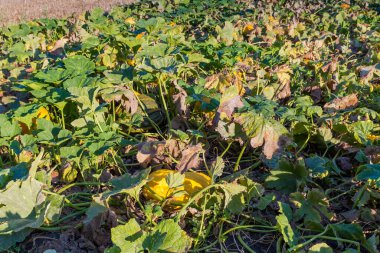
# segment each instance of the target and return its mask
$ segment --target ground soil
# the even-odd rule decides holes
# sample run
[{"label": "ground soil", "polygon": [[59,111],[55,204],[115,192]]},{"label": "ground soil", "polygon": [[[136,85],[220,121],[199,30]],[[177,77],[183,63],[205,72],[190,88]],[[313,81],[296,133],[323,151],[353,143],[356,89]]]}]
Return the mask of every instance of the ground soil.
[{"label": "ground soil", "polygon": [[84,11],[89,10],[95,7],[100,7],[108,11],[112,6],[129,4],[135,1],[133,0],[0,0],[0,26],[18,23],[24,21],[32,20],[38,18],[54,17],[59,18],[80,14]]}]

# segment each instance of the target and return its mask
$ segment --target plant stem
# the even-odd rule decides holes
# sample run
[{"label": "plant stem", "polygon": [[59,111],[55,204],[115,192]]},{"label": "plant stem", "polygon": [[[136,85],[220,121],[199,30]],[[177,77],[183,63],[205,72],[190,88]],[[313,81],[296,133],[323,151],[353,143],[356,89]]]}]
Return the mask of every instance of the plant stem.
[{"label": "plant stem", "polygon": [[247,245],[242,238],[240,234],[237,234],[237,237],[239,241],[246,250],[250,253],[257,253]]},{"label": "plant stem", "polygon": [[[256,225],[240,225],[242,226],[237,226],[230,229],[223,233],[223,235],[225,235],[233,231],[241,229],[244,230],[248,230],[249,228],[249,231],[254,232],[260,233],[267,232],[273,232],[278,231],[272,227],[268,227],[271,228],[267,230],[259,229],[253,229],[251,228],[258,226]],[[263,227],[262,225],[261,227]]]},{"label": "plant stem", "polygon": [[229,142],[227,146],[223,152],[220,156],[221,158],[227,153],[233,142],[231,142],[233,141]]},{"label": "plant stem", "polygon": [[212,184],[214,185],[210,185],[204,188],[195,194],[180,210],[175,218],[175,219],[177,222],[184,213],[189,205],[193,202],[202,194],[212,188],[218,187],[221,185],[217,184]]},{"label": "plant stem", "polygon": [[66,186],[62,188],[58,191],[57,190],[57,194],[60,194],[70,188],[74,186],[84,186],[89,185],[102,186],[106,186],[108,185],[103,183],[97,182],[75,182],[77,183],[73,183]]},{"label": "plant stem", "polygon": [[206,195],[204,199],[204,201],[202,211],[202,215],[200,227],[196,240],[194,244],[194,247],[196,247],[199,241],[199,239],[203,230],[205,215],[206,206],[207,200],[207,196],[209,195]]},{"label": "plant stem", "polygon": [[168,123],[169,132],[172,129],[170,117],[168,109],[165,98],[163,92],[163,87],[162,89],[163,83],[162,85],[161,75],[159,78],[159,87],[160,95],[165,112]]},{"label": "plant stem", "polygon": [[249,142],[247,141],[242,148],[241,152],[240,152],[237,160],[233,170],[234,172],[238,171],[239,167],[240,161],[243,155],[245,150],[248,145]]},{"label": "plant stem", "polygon": [[300,152],[305,148],[311,136],[310,135],[309,133],[307,138],[299,150],[297,151],[296,156],[297,157]]},{"label": "plant stem", "polygon": [[37,230],[48,231],[56,231],[68,229],[72,228],[74,226],[66,225],[68,226],[52,227],[42,227],[36,228]]}]

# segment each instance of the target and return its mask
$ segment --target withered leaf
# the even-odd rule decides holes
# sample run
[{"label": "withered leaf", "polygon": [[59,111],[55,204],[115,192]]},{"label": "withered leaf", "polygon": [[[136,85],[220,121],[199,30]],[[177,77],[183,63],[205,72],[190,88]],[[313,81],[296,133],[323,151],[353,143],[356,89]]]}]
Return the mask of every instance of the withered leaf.
[{"label": "withered leaf", "polygon": [[322,71],[326,73],[327,72],[334,73],[336,71],[337,67],[337,60],[335,57],[333,60],[326,64],[321,68]]},{"label": "withered leaf", "polygon": [[138,161],[141,165],[146,166],[155,158],[163,154],[163,151],[165,146],[165,142],[163,141],[149,141],[147,142],[143,142],[138,144],[138,152],[136,157]]},{"label": "withered leaf", "polygon": [[332,112],[341,110],[350,109],[354,108],[358,106],[359,101],[356,94],[351,94],[341,98],[337,98],[328,103],[327,102],[324,106],[324,109],[329,112]]},{"label": "withered leaf", "polygon": [[291,68],[287,65],[283,65],[273,71],[277,74],[277,76],[279,81],[281,85],[277,92],[276,97],[279,99],[283,99],[289,97],[291,94],[290,84],[291,74],[293,73]]},{"label": "withered leaf", "polygon": [[70,40],[68,39],[64,37],[64,38],[57,40],[54,46],[50,51],[49,49],[49,53],[50,53],[55,56],[61,55],[64,51],[64,48],[65,44]]},{"label": "withered leaf", "polygon": [[189,110],[188,105],[186,102],[186,97],[188,96],[185,90],[181,89],[179,93],[172,96],[173,97],[173,101],[176,106],[177,111],[181,117],[187,118],[189,115]]},{"label": "withered leaf", "polygon": [[134,114],[137,112],[139,104],[135,94],[134,93],[134,92],[125,87],[119,86],[121,87],[115,87],[105,89],[102,95],[102,98],[107,102],[115,101],[120,102],[126,112],[128,112],[132,114]]},{"label": "withered leaf", "polygon": [[258,147],[263,146],[263,153],[267,159],[271,159],[275,153],[279,151],[286,143],[288,139],[284,134],[286,133],[286,129],[283,127],[279,125],[266,124],[263,129],[263,130],[258,133],[255,137],[251,138],[250,143],[253,148],[257,148]]},{"label": "withered leaf", "polygon": [[322,90],[320,86],[314,85],[315,86],[311,86],[305,87],[304,91],[308,92],[312,98],[314,102],[315,103],[319,103],[321,101],[322,97]]},{"label": "withered leaf", "polygon": [[189,169],[193,168],[197,168],[200,162],[199,155],[203,150],[202,146],[200,143],[196,145],[192,145],[185,149],[182,153],[182,157],[179,164],[177,166],[177,170],[182,173],[186,172]]},{"label": "withered leaf", "polygon": [[235,110],[235,109],[243,107],[243,103],[237,87],[235,86],[230,86],[223,95],[221,99],[219,108],[218,109],[217,114],[220,119],[226,119],[224,118],[230,119]]},{"label": "withered leaf", "polygon": [[361,80],[367,82],[372,79],[376,68],[375,66],[377,65],[373,65],[371,66],[362,66],[358,68],[360,77]]}]

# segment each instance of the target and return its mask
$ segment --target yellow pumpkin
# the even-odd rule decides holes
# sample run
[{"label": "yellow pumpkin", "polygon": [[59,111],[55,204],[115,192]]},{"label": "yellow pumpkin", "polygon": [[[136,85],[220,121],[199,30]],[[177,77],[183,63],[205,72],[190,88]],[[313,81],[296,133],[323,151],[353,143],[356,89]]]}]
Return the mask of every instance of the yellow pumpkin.
[{"label": "yellow pumpkin", "polygon": [[254,30],[254,26],[252,24],[248,24],[244,27],[243,32],[243,34],[246,35],[252,31]]},{"label": "yellow pumpkin", "polygon": [[125,23],[132,25],[136,24],[136,22],[134,18],[132,17],[127,17],[129,18],[125,19]]},{"label": "yellow pumpkin", "polygon": [[[186,203],[190,197],[194,196],[197,192],[210,185],[211,183],[211,178],[204,173],[196,172],[185,172],[184,184],[179,187],[170,189],[166,181],[166,177],[171,173],[180,173],[175,171],[166,169],[162,169],[153,172],[149,175],[148,182],[143,189],[143,195],[148,199],[159,201],[165,200],[169,201],[167,203],[171,208],[175,209]],[[171,196],[174,194],[176,196]]]}]

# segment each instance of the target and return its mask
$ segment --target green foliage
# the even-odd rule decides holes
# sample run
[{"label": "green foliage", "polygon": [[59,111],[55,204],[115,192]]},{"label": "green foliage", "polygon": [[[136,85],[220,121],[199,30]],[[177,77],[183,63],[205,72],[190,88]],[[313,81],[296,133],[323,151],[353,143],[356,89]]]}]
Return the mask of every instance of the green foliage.
[{"label": "green foliage", "polygon": [[151,231],[147,232],[142,229],[135,219],[131,219],[125,224],[112,229],[112,240],[113,242],[120,252],[137,252],[141,251],[158,252],[183,252],[187,250],[191,244],[191,240],[173,219],[168,219],[161,222]]},{"label": "green foliage", "polygon": [[[274,251],[272,240],[260,240],[256,238],[277,238],[277,252],[358,252],[364,249],[377,253],[379,242],[378,230],[380,190],[380,102],[380,45],[378,5],[373,1],[353,1],[349,4],[335,1],[276,1],[192,0],[158,1],[144,0],[128,6],[116,7],[108,12],[97,8],[75,19],[42,19],[0,29],[0,251],[15,250],[29,240],[28,236],[37,229],[63,232],[68,227],[91,229],[94,235],[103,230],[112,241],[93,243],[101,249],[110,246],[105,252],[185,252]],[[170,206],[169,201],[155,201],[145,192],[150,173],[158,169],[193,170],[210,176],[210,184],[189,196],[177,207]],[[164,180],[170,188],[193,187],[181,173],[172,173]],[[184,192],[180,190],[168,198],[174,198]]]}]

